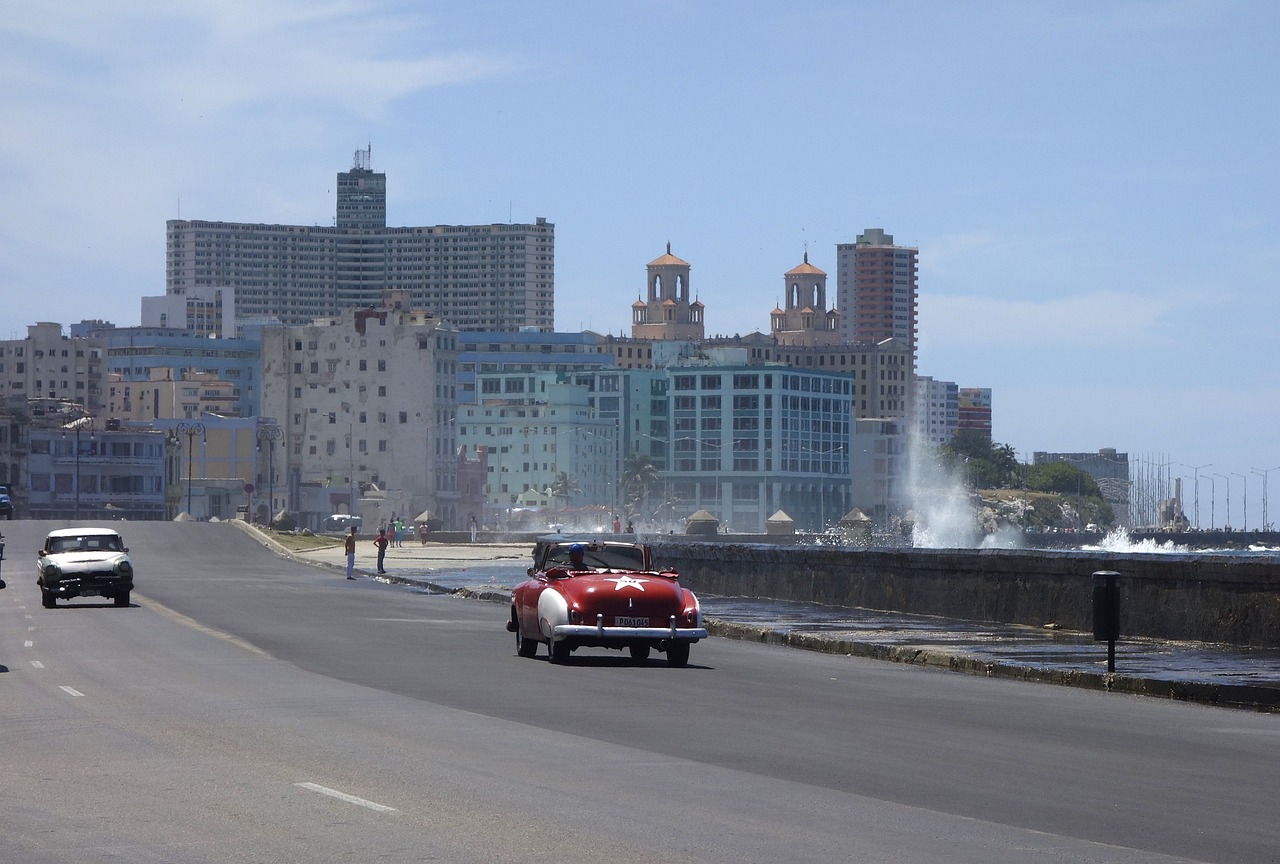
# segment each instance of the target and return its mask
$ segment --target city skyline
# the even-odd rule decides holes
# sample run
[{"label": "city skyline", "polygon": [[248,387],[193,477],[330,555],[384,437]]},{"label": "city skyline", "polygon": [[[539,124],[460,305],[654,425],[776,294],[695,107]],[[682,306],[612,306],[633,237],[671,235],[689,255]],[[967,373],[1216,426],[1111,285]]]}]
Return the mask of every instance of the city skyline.
[{"label": "city skyline", "polygon": [[372,169],[388,174],[387,224],[483,224],[544,218],[556,224],[556,329],[628,333],[630,305],[644,288],[645,263],[670,248],[691,266],[691,290],[705,304],[707,335],[766,331],[786,273],[805,257],[835,279],[837,246],[874,227],[919,250],[920,375],[994,390],[994,437],[1028,460],[1032,451],[1156,453],[1227,476],[1280,466],[1275,274],[1279,260],[1275,113],[1267,111],[1278,76],[1273,47],[1280,11],[1262,3],[915,4],[905,9],[858,2],[549,4],[486,3],[467,8],[384,2],[183,5],[131,2],[10,8],[0,25],[5,207],[0,227],[0,338],[20,337],[36,321],[137,323],[141,297],[163,294],[166,219],[332,225],[336,177],[356,149],[372,144]]}]

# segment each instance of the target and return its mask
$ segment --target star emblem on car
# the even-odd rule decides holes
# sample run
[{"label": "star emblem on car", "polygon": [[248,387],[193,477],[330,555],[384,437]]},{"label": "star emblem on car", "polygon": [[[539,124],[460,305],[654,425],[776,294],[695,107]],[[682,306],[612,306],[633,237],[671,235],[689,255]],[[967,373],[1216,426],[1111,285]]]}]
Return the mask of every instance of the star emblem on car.
[{"label": "star emblem on car", "polygon": [[644,590],[643,583],[649,580],[638,579],[628,576],[622,576],[620,577],[607,579],[604,581],[611,581],[615,583],[615,591],[621,590],[625,587],[634,587],[643,592]]}]

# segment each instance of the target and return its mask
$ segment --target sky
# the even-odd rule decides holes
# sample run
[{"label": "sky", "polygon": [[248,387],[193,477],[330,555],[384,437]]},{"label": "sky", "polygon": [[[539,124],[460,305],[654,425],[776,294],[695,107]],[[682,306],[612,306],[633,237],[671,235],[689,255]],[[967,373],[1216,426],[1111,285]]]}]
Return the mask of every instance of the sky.
[{"label": "sky", "polygon": [[34,321],[140,323],[140,297],[163,294],[166,219],[332,225],[336,174],[351,167],[354,151],[371,145],[373,170],[387,173],[389,226],[549,221],[556,227],[556,329],[626,334],[648,262],[670,249],[691,265],[690,289],[704,303],[708,335],[769,331],[769,313],[783,298],[783,274],[804,259],[827,271],[834,302],[837,246],[876,226],[919,252],[919,374],[993,391],[993,438],[1029,460],[1033,451],[1091,452],[1112,446],[1147,471],[1200,482],[1200,523],[1261,526],[1262,471],[1278,490],[1269,521],[1280,522],[1280,290],[1280,111],[1280,5],[1266,0],[871,2],[860,0],[580,0],[542,3],[345,0],[170,2],[163,0],[0,2],[0,338],[21,338]]}]

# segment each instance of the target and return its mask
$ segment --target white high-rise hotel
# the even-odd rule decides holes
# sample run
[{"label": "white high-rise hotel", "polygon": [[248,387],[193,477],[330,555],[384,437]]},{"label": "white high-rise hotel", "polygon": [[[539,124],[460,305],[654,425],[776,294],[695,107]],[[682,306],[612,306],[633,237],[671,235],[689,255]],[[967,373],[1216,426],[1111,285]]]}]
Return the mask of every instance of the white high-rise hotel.
[{"label": "white high-rise hotel", "polygon": [[412,308],[423,309],[462,330],[513,331],[530,328],[544,332],[553,331],[554,226],[539,216],[533,224],[451,225],[392,228],[386,227],[386,175],[370,170],[370,150],[358,150],[351,170],[337,174],[337,207],[334,227],[175,220],[167,222],[166,294],[207,299],[216,296],[222,307],[233,304],[236,320],[275,320],[287,326],[307,325],[317,318],[335,316],[348,307],[380,306],[383,289],[407,290]]}]

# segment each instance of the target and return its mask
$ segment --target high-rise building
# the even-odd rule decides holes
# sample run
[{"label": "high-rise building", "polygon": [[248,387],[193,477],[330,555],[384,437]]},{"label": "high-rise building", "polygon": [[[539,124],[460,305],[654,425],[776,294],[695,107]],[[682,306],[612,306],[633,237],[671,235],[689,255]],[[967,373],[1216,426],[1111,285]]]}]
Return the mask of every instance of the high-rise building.
[{"label": "high-rise building", "polygon": [[[525,329],[552,332],[554,315],[554,226],[539,216],[533,224],[449,225],[390,228],[386,227],[386,176],[369,168],[369,150],[360,150],[350,171],[338,173],[336,218],[332,227],[184,220],[167,222],[166,295],[220,296],[221,308],[234,309],[236,321],[271,321],[288,326],[306,326],[315,319],[335,316],[350,307],[378,307],[383,289],[407,290],[413,308],[426,310],[461,330],[514,331]],[[168,320],[169,326],[182,326],[182,321]]]},{"label": "high-rise building", "polygon": [[899,339],[910,347],[913,374],[917,349],[917,269],[918,249],[894,245],[893,237],[877,227],[858,234],[855,243],[837,244],[837,292],[841,341],[847,343],[864,342],[877,343],[887,339]]},{"label": "high-rise building", "polygon": [[371,147],[365,150],[357,150],[354,155],[352,170],[337,174],[337,203],[336,226],[340,228],[381,229],[386,227],[386,174],[380,172],[376,173],[371,170]]}]

